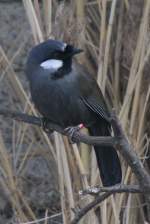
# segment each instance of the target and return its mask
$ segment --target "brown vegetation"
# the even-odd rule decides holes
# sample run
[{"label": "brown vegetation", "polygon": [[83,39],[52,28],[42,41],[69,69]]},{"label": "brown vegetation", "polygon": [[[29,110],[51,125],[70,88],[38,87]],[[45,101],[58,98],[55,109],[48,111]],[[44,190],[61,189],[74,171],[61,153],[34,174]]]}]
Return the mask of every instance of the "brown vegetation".
[{"label": "brown vegetation", "polygon": [[[118,1],[114,0],[110,1],[100,0],[102,1],[74,1],[60,2],[49,0],[42,1],[40,6],[38,0],[23,0],[23,3],[31,29],[35,43],[40,42],[47,38],[52,37],[72,42],[85,50],[85,54],[79,59],[97,78],[99,84],[110,105],[116,109],[124,131],[133,145],[144,166],[148,169],[147,164],[149,153],[149,130],[148,126],[149,122],[148,110],[150,90],[149,81],[149,65],[150,43],[149,34],[150,20],[150,0]],[[53,138],[49,138],[41,129],[24,124],[13,123],[12,128],[12,148],[8,150],[3,137],[5,134],[1,129],[0,144],[0,166],[2,190],[9,199],[13,212],[13,220],[17,223],[22,223],[37,219],[35,211],[31,202],[27,200],[27,196],[24,192],[24,185],[22,177],[26,168],[28,158],[33,158],[37,151],[48,158],[53,157],[58,166],[58,175],[61,210],[63,218],[63,223],[69,223],[74,216],[71,208],[84,207],[93,200],[93,196],[87,195],[81,198],[78,192],[91,186],[95,186],[100,183],[93,151],[89,151],[85,145],[69,145],[66,137],[54,134]],[[147,219],[147,214],[144,208],[146,203],[143,197],[138,194],[130,194],[124,193],[112,196],[87,214],[82,223],[91,223],[96,224],[100,223],[107,224],[119,223],[128,224],[145,223]],[[14,56],[9,60],[2,47],[0,48],[1,58],[1,62],[3,71],[0,78],[2,82],[9,86],[10,95],[13,95],[13,99],[17,100],[20,108],[24,111],[36,115],[37,113],[32,104],[27,92],[19,78],[16,74],[13,67],[13,60],[16,54],[19,54],[23,43],[22,42]],[[133,184],[137,182],[134,175],[124,160],[122,159],[123,179],[124,184]],[[45,217],[51,208],[45,208]]]}]

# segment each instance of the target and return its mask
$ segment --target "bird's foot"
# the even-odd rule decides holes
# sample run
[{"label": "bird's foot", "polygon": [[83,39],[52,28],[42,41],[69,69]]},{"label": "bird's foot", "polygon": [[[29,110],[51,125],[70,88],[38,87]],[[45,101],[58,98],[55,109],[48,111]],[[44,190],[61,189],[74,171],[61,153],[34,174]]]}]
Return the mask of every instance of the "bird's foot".
[{"label": "bird's foot", "polygon": [[79,141],[78,135],[79,137],[78,132],[85,126],[82,124],[77,125],[79,126],[74,126],[65,128],[65,132],[66,132],[69,138],[69,142],[72,144],[80,142]]},{"label": "bird's foot", "polygon": [[54,131],[48,127],[48,124],[49,120],[47,118],[43,117],[41,119],[41,126],[45,133],[46,132],[48,134],[50,134]]}]

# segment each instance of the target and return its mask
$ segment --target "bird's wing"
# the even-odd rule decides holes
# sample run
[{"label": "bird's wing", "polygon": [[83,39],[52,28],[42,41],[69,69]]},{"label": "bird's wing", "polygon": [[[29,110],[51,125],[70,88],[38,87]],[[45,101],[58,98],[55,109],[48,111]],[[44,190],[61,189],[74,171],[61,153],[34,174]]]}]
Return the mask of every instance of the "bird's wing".
[{"label": "bird's wing", "polygon": [[86,106],[98,115],[102,117],[104,119],[108,121],[110,121],[110,116],[108,112],[103,106],[102,104],[101,106],[101,103],[96,101],[93,96],[93,98],[89,97],[91,98],[87,98],[81,97],[82,100]]},{"label": "bird's wing", "polygon": [[109,122],[110,122],[110,112],[109,112],[103,96],[101,91],[94,77],[87,72],[82,66],[78,65],[78,71],[79,75],[78,78],[80,89],[80,93],[81,99],[87,107],[99,116]]}]

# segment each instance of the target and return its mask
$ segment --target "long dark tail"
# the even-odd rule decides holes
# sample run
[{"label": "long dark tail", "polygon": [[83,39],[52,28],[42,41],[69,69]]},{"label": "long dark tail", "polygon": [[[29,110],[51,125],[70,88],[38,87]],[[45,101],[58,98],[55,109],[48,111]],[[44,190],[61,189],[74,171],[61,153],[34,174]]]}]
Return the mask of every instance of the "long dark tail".
[{"label": "long dark tail", "polygon": [[[112,147],[106,146],[108,147],[94,146],[95,151],[98,165],[100,172],[101,179],[104,186],[112,186],[121,182],[122,177],[122,173],[121,168],[120,161],[117,154],[116,150]],[[110,136],[110,129],[109,125],[105,120],[101,120],[101,121],[97,123],[91,127],[89,129],[90,134],[94,136]]]}]

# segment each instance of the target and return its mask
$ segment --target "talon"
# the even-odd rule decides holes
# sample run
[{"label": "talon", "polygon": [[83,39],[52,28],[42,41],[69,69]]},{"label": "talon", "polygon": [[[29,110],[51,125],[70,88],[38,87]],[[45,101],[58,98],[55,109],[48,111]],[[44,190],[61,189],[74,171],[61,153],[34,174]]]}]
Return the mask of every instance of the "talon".
[{"label": "talon", "polygon": [[78,142],[78,138],[75,137],[75,132],[77,132],[85,126],[82,124],[77,125],[79,126],[69,127],[64,130],[69,134],[69,141],[72,145],[73,144]]}]

